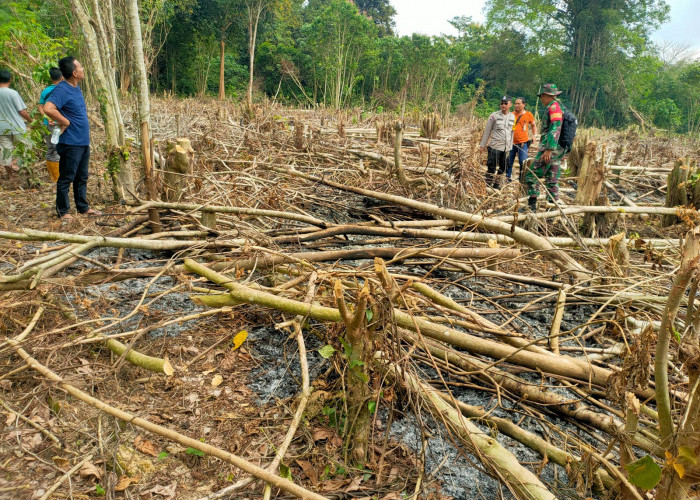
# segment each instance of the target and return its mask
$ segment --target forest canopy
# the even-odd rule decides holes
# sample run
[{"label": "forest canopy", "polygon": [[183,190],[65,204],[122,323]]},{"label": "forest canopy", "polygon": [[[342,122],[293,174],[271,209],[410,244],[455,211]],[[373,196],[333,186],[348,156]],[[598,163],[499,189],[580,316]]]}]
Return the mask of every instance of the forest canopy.
[{"label": "forest canopy", "polygon": [[[669,6],[662,0],[623,1],[619,0],[488,0],[485,25],[463,16],[450,20],[459,33],[455,36],[395,35],[395,10],[388,0],[143,0],[139,2],[146,64],[152,92],[186,96],[216,95],[231,99],[273,98],[291,105],[322,106],[334,109],[356,106],[378,110],[455,112],[466,102],[476,102],[476,112],[483,116],[494,109],[500,95],[524,96],[532,106],[541,84],[554,81],[564,91],[563,100],[586,126],[620,127],[639,122],[675,133],[700,133],[700,62],[685,46],[653,44],[649,35],[669,18]],[[74,19],[72,4],[80,0],[17,0],[0,6],[0,59],[16,76],[15,87],[33,94],[45,81],[49,67],[64,53],[85,54],[84,41]],[[131,45],[126,25],[125,0],[83,3],[94,18],[96,8],[114,36],[113,68],[118,86],[124,93],[132,91]]]}]

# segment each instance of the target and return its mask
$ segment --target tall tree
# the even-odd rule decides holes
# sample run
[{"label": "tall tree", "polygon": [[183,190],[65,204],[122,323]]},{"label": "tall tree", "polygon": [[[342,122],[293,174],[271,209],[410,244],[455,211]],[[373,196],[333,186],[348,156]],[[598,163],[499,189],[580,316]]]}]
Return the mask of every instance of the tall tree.
[{"label": "tall tree", "polygon": [[325,1],[316,0],[307,6],[307,21],[302,30],[302,48],[305,53],[305,64],[309,71],[309,77],[313,83],[315,96],[321,101],[337,109],[347,104],[358,82],[361,61],[374,48],[373,43],[376,37],[376,28],[371,21],[359,13],[356,6],[344,0],[333,0]]},{"label": "tall tree", "polygon": [[[114,196],[123,199],[135,197],[132,171],[125,160],[126,145],[120,104],[117,94],[114,68],[111,57],[112,51],[109,46],[108,38],[103,30],[104,24],[101,20],[104,14],[99,3],[95,1],[93,10],[90,14],[80,0],[70,0],[71,7],[80,28],[85,38],[91,71],[97,82],[96,87],[101,90],[98,97],[100,101],[103,121],[105,126],[108,163],[108,170],[114,185]],[[97,27],[96,31],[93,26]]]},{"label": "tall tree", "polygon": [[379,37],[390,36],[394,35],[395,22],[393,18],[396,14],[396,10],[391,4],[389,0],[354,0],[355,5],[357,6],[360,12],[371,19],[377,27],[377,33]]},{"label": "tall tree", "polygon": [[611,106],[626,106],[625,99],[620,100],[625,61],[630,55],[644,49],[654,28],[667,19],[669,8],[664,0],[487,0],[487,18],[490,26],[500,31],[507,28],[526,34],[529,43],[541,52],[558,51],[565,55],[564,63],[567,81],[561,83],[567,86],[574,111],[584,120],[589,111],[596,107],[597,100],[607,94],[616,96],[605,103]]},{"label": "tall tree", "polygon": [[[127,11],[128,15],[127,22],[133,43],[134,65],[136,76],[141,146],[141,157],[144,177],[149,200],[158,200],[153,171],[153,163],[150,132],[150,98],[147,67],[145,63],[138,4],[137,0],[127,0]],[[160,223],[157,209],[149,209],[149,216],[154,233],[160,230]]]}]

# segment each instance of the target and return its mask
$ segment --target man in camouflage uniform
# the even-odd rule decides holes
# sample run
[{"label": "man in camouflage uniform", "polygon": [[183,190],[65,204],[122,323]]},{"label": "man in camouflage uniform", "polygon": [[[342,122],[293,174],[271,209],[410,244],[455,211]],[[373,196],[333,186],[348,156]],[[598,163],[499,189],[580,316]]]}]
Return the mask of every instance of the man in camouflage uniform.
[{"label": "man in camouflage uniform", "polygon": [[558,199],[558,182],[561,163],[566,153],[566,151],[558,145],[563,119],[563,111],[560,103],[556,97],[562,93],[555,84],[548,83],[543,86],[538,96],[544,108],[539,147],[533,164],[525,173],[525,182],[527,189],[529,210],[535,212],[537,208],[537,198],[539,194],[539,187],[538,178],[544,179],[548,192],[548,198],[556,203]]}]

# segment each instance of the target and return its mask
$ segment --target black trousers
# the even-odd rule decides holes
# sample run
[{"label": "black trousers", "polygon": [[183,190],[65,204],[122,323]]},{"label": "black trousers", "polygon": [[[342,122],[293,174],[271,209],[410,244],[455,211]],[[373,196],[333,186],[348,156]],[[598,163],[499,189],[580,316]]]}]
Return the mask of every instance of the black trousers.
[{"label": "black trousers", "polygon": [[495,188],[499,189],[499,177],[505,173],[509,151],[501,151],[488,147],[487,150],[488,154],[487,159],[487,171],[485,177],[486,184]]},{"label": "black trousers", "polygon": [[76,208],[79,213],[86,213],[90,208],[87,199],[87,187],[90,150],[89,146],[78,146],[62,144],[58,144],[56,148],[60,157],[59,164],[59,178],[57,182],[56,207],[56,211],[59,217],[69,212],[70,208],[69,192],[71,184],[73,185],[73,191]]}]

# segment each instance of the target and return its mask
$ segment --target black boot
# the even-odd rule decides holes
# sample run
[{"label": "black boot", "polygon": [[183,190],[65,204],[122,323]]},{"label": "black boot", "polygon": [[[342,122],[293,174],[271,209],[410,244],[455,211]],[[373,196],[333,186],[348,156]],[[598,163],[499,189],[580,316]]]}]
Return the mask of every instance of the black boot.
[{"label": "black boot", "polygon": [[530,210],[534,213],[537,212],[537,197],[529,197],[528,200],[528,206]]}]

